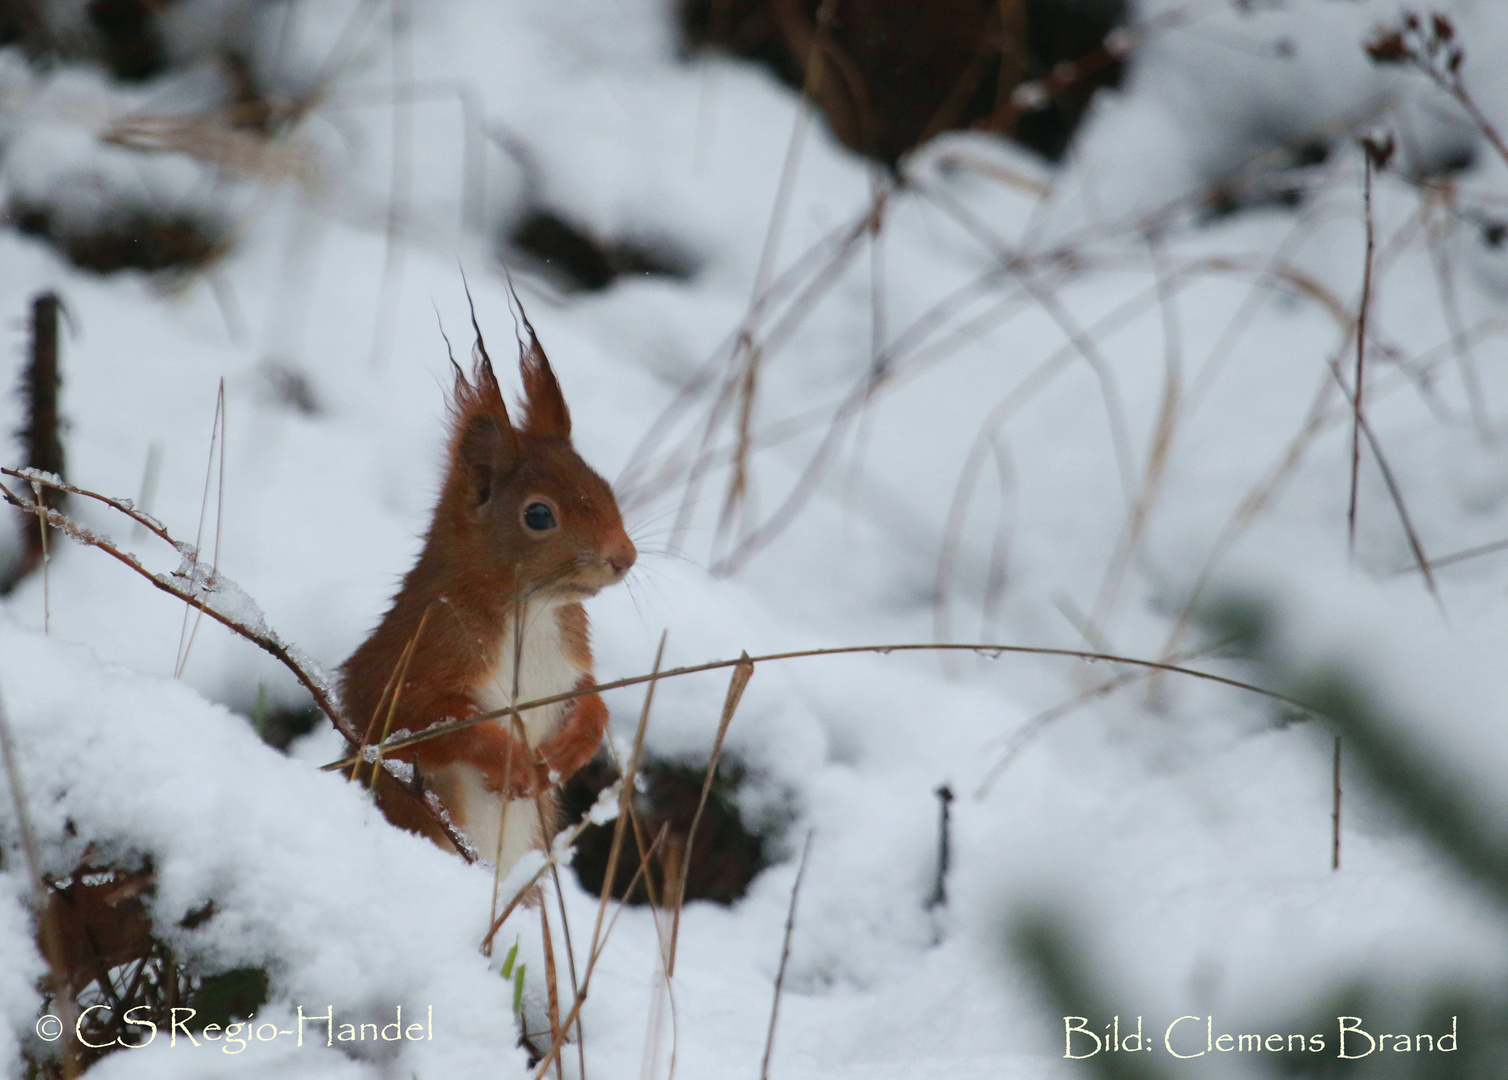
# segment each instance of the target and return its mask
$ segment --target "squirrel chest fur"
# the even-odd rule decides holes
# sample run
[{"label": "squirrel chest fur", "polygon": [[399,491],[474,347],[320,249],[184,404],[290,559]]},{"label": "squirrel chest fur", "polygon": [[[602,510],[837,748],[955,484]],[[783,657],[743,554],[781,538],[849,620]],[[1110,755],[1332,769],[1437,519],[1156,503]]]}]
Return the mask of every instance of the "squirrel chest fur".
[{"label": "squirrel chest fur", "polygon": [[[379,626],[342,668],[342,699],[368,745],[397,729],[418,732],[448,719],[465,719],[589,686],[594,682],[587,619],[581,600],[622,579],[636,559],[610,488],[570,447],[570,413],[532,327],[519,364],[525,392],[518,424],[511,420],[481,341],[471,380],[457,368],[446,476],[421,554]],[[491,718],[397,751],[392,756],[412,766],[406,780],[380,769],[374,782],[378,804],[390,822],[454,847],[435,812],[434,797],[479,856],[505,872],[526,850],[546,844],[556,828],[554,788],[591,759],[606,727],[607,709],[594,693],[508,716]]]}]

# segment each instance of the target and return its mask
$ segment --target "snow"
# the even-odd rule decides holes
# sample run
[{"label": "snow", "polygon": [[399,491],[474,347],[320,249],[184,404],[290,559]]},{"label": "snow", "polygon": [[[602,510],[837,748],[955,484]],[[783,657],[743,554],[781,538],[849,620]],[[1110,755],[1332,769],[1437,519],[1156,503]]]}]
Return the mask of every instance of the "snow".
[{"label": "snow", "polygon": [[[504,382],[513,323],[497,250],[510,224],[539,206],[610,238],[658,242],[692,256],[689,279],[625,276],[603,292],[567,295],[515,266],[512,277],[571,404],[577,449],[617,487],[642,559],[626,584],[589,602],[600,679],[646,674],[666,630],[665,667],[808,648],[945,640],[1178,656],[1203,644],[1185,605],[1237,591],[1272,603],[1284,660],[1354,672],[1419,759],[1452,773],[1488,823],[1508,821],[1503,609],[1508,553],[1438,567],[1438,603],[1424,588],[1380,471],[1364,452],[1354,557],[1347,551],[1350,409],[1329,365],[1351,377],[1364,243],[1361,155],[1344,126],[1398,129],[1407,171],[1475,152],[1450,192],[1427,192],[1393,170],[1377,177],[1367,410],[1425,551],[1435,557],[1508,537],[1508,395],[1502,311],[1508,260],[1487,234],[1501,216],[1508,171],[1456,106],[1417,72],[1368,64],[1360,46],[1397,3],[1214,4],[1147,41],[1123,89],[1100,95],[1065,164],[1054,168],[979,134],[946,135],[905,163],[907,186],[888,190],[878,244],[862,238],[828,271],[884,181],[811,124],[774,247],[773,299],[749,311],[800,103],[770,76],[743,62],[678,58],[667,4],[474,1],[392,8],[327,0],[274,5],[186,0],[170,8],[169,48],[186,66],[127,90],[77,64],[36,72],[0,49],[0,186],[6,199],[48,199],[83,224],[123,202],[195,207],[233,222],[238,242],[212,270],[178,280],[82,273],[37,240],[0,230],[0,311],[17,320],[44,287],[65,298],[62,401],[70,483],[123,498],[185,538],[199,522],[218,382],[225,378],[225,482],[213,603],[291,644],[307,670],[333,670],[370,629],[417,552],[438,481],[450,363],[436,320],[461,350],[471,332],[462,270]],[[1258,1024],[1362,971],[1395,979],[1495,979],[1508,957],[1502,914],[1347,773],[1341,872],[1330,870],[1331,738],[1317,723],[1285,723],[1259,698],[1177,677],[1137,678],[1053,718],[991,779],[1022,725],[1124,673],[1117,666],[1035,656],[894,653],[761,662],[726,737],[748,773],[740,808],[774,829],[775,862],[732,909],[693,903],[681,921],[672,1011],[659,1004],[661,928],[644,908],[617,917],[583,1010],[589,1073],[667,1075],[672,1031],[679,1077],[756,1077],[800,848],[811,834],[771,1074],[794,1079],[1066,1076],[1059,1026],[1004,945],[1012,914],[1034,903],[1063,913],[1121,1011],[1159,1026],[1186,1012]],[[281,755],[259,743],[245,718],[259,694],[298,706],[304,691],[274,659],[206,619],[173,681],[184,608],[97,551],[67,543],[0,608],[0,688],[49,871],[67,873],[87,843],[121,862],[153,857],[156,925],[183,954],[213,969],[265,964],[273,987],[263,1018],[287,1028],[298,1007],[370,1019],[434,1006],[437,1038],[370,1053],[253,1042],[241,1055],[158,1045],[104,1059],[100,1077],[527,1075],[498,961],[479,954],[494,899],[491,875],[388,827],[357,789],[318,767],[344,752],[326,728]],[[99,135],[131,109],[192,110],[213,95],[213,50],[234,42],[270,88],[290,97],[312,85],[347,28],[356,45],[287,147],[318,162],[318,182],[104,144]],[[8,807],[0,816],[0,1061],[13,1074],[39,1005],[27,886]],[[721,528],[732,419],[715,428],[699,488],[686,475],[742,328],[765,340],[746,513]],[[711,752],[729,670],[658,683],[646,741],[652,753],[691,762]],[[1458,1],[1467,82],[1485,112],[1508,128],[1507,13],[1497,3]],[[204,589],[207,574],[109,508],[75,497],[68,512],[161,575]],[[498,939],[519,942],[537,1015],[543,957],[536,910],[519,908]],[[942,783],[954,790],[948,904],[930,911]],[[1216,217],[1187,198],[1240,166],[1249,206]],[[598,905],[561,872],[579,970]],[[643,686],[607,693],[619,754],[629,752]],[[1325,161],[1289,170],[1264,151],[1318,134],[1334,141]],[[794,493],[804,501],[761,549],[736,549]],[[885,372],[866,410],[824,437],[880,360]],[[1201,655],[1183,663],[1253,680],[1254,670]],[[1288,182],[1305,190],[1296,207],[1252,194]],[[312,409],[278,392],[290,372],[308,381]],[[218,915],[193,932],[176,923],[212,898]],[[150,504],[144,472],[155,445],[163,468]],[[7,394],[0,429],[20,426]]]}]

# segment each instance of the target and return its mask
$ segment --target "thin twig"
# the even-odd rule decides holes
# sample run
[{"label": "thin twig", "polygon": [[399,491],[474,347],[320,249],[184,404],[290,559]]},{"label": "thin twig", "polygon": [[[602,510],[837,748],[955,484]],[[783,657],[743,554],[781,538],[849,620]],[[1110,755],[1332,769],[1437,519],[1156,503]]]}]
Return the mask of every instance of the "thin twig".
[{"label": "thin twig", "polygon": [[[310,694],[315,703],[352,746],[362,746],[361,736],[344,714],[329,683],[311,659],[268,628],[261,613],[237,584],[220,574],[211,588],[203,588],[207,572],[194,548],[173,539],[157,522],[127,509],[123,503],[76,488],[42,474],[26,473],[28,481],[51,487],[63,487],[114,506],[143,523],[178,551],[183,561],[172,574],[152,574],[135,556],[65,515],[37,501],[27,501],[0,483],[0,497],[22,511],[44,517],[48,523],[78,542],[99,549],[136,572],[156,588],[192,606],[277,659]],[[457,831],[434,792],[427,792],[418,800],[466,861],[474,861],[469,845]],[[221,611],[211,602],[216,594],[224,594],[240,603],[240,612]],[[341,767],[357,765],[363,759],[358,753]]]},{"label": "thin twig", "polygon": [[160,521],[135,507],[132,502],[107,496],[69,484],[58,477],[36,469],[13,469],[0,467],[0,474],[31,482],[35,481],[55,490],[96,500],[128,516],[142,528],[175,547],[179,544],[169,534]]},{"label": "thin twig", "polygon": [[1349,549],[1354,558],[1356,539],[1357,511],[1362,431],[1364,423],[1364,366],[1368,316],[1371,297],[1375,223],[1372,206],[1372,183],[1374,159],[1374,145],[1368,140],[1363,140],[1364,171],[1363,192],[1365,243],[1362,290],[1357,321],[1355,366],[1352,389],[1353,419],[1352,430],[1349,493],[1347,516]]},{"label": "thin twig", "polygon": [[761,1069],[760,1080],[768,1080],[770,1063],[777,1023],[780,1000],[789,958],[799,892],[807,865],[813,833],[809,831],[803,846],[802,854],[793,886],[785,929],[781,958],[775,982],[770,1021]]},{"label": "thin twig", "polygon": [[[210,593],[176,584],[171,578],[181,575],[191,581],[199,579],[204,568],[193,556],[193,548],[170,540],[185,555],[185,563],[174,575],[152,574],[132,555],[58,511],[21,498],[0,483],[0,497],[25,512],[46,516],[47,521],[76,541],[102,550],[140,575],[155,587],[198,609],[267,652],[284,665],[309,692],[320,709],[355,746],[360,744],[360,737],[337,707],[322,679],[305,666],[307,661],[293,657],[291,647],[267,627],[253,628],[233,615],[217,610],[209,601]],[[240,588],[222,575],[216,582],[216,591]]]}]

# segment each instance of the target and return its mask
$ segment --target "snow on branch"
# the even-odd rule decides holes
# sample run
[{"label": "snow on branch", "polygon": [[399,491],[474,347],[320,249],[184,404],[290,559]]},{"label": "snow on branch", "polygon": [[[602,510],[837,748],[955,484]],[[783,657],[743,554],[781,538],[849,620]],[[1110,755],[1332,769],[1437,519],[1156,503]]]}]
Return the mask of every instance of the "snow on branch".
[{"label": "snow on branch", "polygon": [[[287,668],[312,696],[317,707],[326,715],[351,745],[361,747],[364,741],[341,709],[337,691],[327,673],[300,648],[284,640],[270,628],[260,607],[239,585],[200,559],[197,547],[174,539],[161,522],[135,509],[129,500],[113,498],[68,484],[53,474],[33,469],[14,470],[0,467],[0,474],[22,480],[35,488],[45,487],[101,502],[137,522],[180,552],[180,564],[168,574],[152,574],[136,556],[36,498],[28,499],[0,482],[0,496],[23,512],[38,516],[76,541],[107,553],[161,590],[189,604],[268,653]],[[461,835],[433,792],[414,793],[467,861],[475,861],[474,848]]]}]

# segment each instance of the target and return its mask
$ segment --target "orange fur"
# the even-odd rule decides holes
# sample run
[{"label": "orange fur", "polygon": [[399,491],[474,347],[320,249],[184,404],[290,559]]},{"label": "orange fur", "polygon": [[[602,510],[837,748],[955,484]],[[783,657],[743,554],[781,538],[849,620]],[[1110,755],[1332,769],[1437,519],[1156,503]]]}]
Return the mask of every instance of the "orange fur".
[{"label": "orange fur", "polygon": [[[380,624],[342,667],[342,698],[358,730],[419,731],[443,720],[489,712],[518,689],[523,700],[593,683],[587,616],[579,600],[622,579],[636,557],[609,486],[572,450],[569,410],[531,326],[519,360],[525,393],[520,423],[514,425],[481,340],[470,381],[457,367],[450,412],[447,470],[422,551]],[[450,847],[449,841],[420,803],[423,790],[438,794],[463,832],[487,824],[463,820],[467,776],[478,775],[499,806],[542,793],[551,801],[554,786],[590,760],[605,730],[608,710],[596,694],[522,715],[522,726],[485,722],[394,754],[417,767],[412,785],[380,772],[375,787],[378,804],[391,822]],[[555,525],[541,531],[526,510],[537,503],[546,506]],[[406,678],[383,699],[402,655],[412,645]],[[515,628],[522,630],[518,665],[513,663]]]}]

